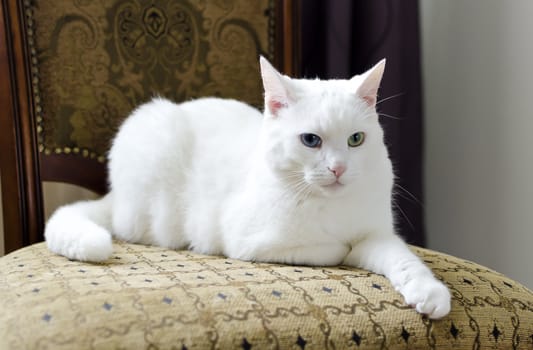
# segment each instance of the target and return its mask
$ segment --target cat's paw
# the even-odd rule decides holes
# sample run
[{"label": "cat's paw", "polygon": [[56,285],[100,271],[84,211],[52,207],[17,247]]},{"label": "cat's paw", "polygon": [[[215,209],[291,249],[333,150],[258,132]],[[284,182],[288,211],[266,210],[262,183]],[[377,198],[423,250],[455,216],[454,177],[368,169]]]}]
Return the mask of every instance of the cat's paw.
[{"label": "cat's paw", "polygon": [[111,237],[108,231],[95,225],[91,229],[80,238],[79,245],[72,251],[75,251],[75,259],[80,261],[101,262],[106,260],[113,254],[113,245]]},{"label": "cat's paw", "polygon": [[105,229],[91,222],[80,220],[83,224],[65,222],[65,220],[56,220],[52,217],[49,221],[45,229],[46,242],[49,249],[53,252],[73,260],[99,262],[103,261],[109,258],[113,251],[112,239],[110,233]]},{"label": "cat's paw", "polygon": [[447,287],[439,281],[432,277],[430,278],[422,278],[414,279],[408,282],[403,286],[397,289],[404,297],[407,304],[413,306],[419,313],[427,315],[430,319],[438,319],[444,317],[450,312],[451,306],[451,296]]}]

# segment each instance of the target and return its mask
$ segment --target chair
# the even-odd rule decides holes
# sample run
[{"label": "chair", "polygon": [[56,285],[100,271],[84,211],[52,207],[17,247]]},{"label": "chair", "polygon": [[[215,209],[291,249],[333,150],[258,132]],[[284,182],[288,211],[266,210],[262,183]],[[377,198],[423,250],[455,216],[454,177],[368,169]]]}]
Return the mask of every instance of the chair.
[{"label": "chair", "polygon": [[533,293],[518,283],[474,263],[420,248],[412,248],[453,291],[453,308],[450,316],[438,321],[429,320],[408,307],[383,276],[345,266],[323,268],[253,263],[116,241],[113,258],[101,264],[78,263],[50,253],[42,242],[43,218],[42,180],[77,184],[102,194],[106,191],[105,154],[118,123],[136,106],[158,93],[177,101],[208,95],[236,98],[260,107],[263,101],[257,62],[258,53],[267,56],[285,73],[298,76],[298,19],[300,2],[296,0],[217,0],[201,1],[167,0],[156,1],[134,0],[85,1],[79,0],[22,0],[1,2],[0,12],[0,103],[0,156],[6,251],[10,253],[0,259],[0,345],[1,349],[44,348],[169,348],[186,349],[221,348],[297,348],[301,349],[350,348],[469,348],[476,347],[527,348],[533,345]]}]

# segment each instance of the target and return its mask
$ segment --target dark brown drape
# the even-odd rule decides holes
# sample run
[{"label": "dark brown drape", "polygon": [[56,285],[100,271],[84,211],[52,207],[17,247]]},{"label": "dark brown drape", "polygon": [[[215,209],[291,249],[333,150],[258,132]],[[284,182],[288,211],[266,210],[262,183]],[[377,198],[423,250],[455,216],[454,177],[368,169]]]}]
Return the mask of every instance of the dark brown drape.
[{"label": "dark brown drape", "polygon": [[387,58],[387,65],[379,96],[382,101],[377,107],[381,115],[380,119],[385,129],[386,137],[397,178],[394,204],[399,232],[409,243],[424,245],[423,205],[419,202],[422,197],[422,137],[421,76],[418,13],[418,0],[395,1],[391,0],[304,0],[302,4],[302,74],[307,77],[336,78],[347,78],[365,71],[383,58]]}]

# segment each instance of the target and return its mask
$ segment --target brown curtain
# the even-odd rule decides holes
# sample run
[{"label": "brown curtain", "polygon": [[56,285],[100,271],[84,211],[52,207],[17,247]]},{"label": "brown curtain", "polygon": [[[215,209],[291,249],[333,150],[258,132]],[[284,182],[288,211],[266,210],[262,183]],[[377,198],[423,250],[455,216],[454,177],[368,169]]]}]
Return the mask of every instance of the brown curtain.
[{"label": "brown curtain", "polygon": [[418,0],[304,0],[302,6],[302,74],[307,77],[336,78],[346,78],[363,72],[383,58],[387,58],[387,66],[379,96],[383,102],[379,103],[378,110],[382,115],[380,119],[385,129],[386,137],[397,178],[395,189],[395,208],[399,233],[410,243],[424,245],[423,207],[420,202],[422,197],[422,135],[421,78],[418,13]]}]

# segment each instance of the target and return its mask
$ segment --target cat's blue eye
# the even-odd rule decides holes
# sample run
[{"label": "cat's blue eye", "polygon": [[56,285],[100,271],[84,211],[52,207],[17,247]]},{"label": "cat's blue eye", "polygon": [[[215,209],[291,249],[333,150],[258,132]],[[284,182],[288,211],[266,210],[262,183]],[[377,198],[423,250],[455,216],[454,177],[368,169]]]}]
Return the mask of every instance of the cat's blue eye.
[{"label": "cat's blue eye", "polygon": [[304,133],[300,135],[300,139],[303,144],[308,147],[313,148],[317,148],[321,146],[322,142],[321,138],[317,135],[310,133]]},{"label": "cat's blue eye", "polygon": [[357,147],[361,145],[364,142],[365,138],[365,133],[363,132],[357,132],[353,134],[348,138],[348,143],[349,147]]}]

